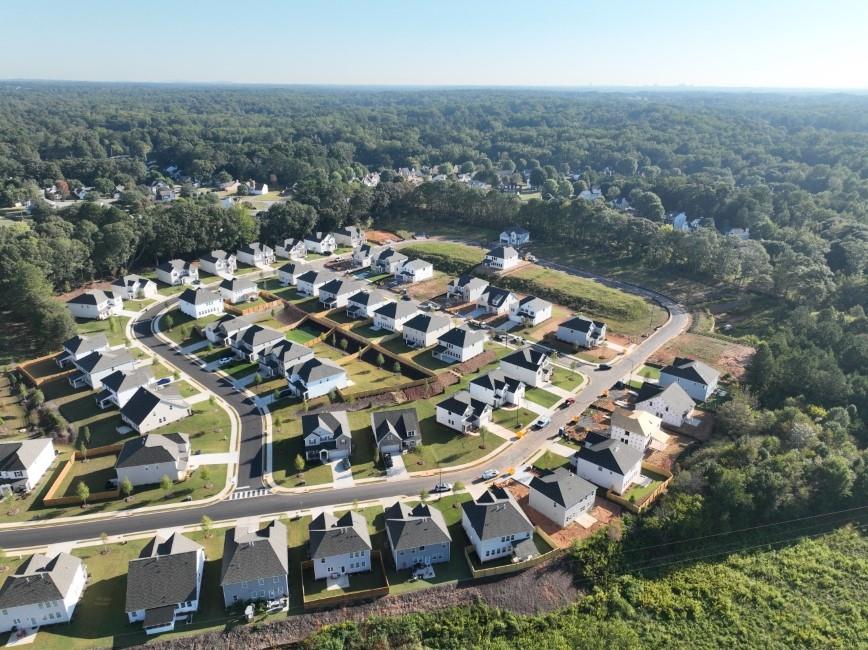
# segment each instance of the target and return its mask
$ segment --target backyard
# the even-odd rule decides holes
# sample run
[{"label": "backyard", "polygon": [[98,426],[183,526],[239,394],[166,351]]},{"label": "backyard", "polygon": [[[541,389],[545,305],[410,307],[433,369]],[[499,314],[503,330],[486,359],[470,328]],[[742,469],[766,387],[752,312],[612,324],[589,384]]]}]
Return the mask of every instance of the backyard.
[{"label": "backyard", "polygon": [[105,334],[110,345],[119,345],[125,343],[125,329],[130,317],[118,316],[113,316],[105,320],[75,319],[77,332],[81,335],[91,335],[100,333]]}]

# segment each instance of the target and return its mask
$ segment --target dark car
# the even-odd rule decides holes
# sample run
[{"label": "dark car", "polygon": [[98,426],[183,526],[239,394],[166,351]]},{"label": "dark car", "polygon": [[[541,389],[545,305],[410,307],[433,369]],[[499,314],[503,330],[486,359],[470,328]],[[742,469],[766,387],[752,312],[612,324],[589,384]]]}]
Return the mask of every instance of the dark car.
[{"label": "dark car", "polygon": [[611,365],[603,363],[604,364],[600,364],[597,366],[597,370],[611,370]]},{"label": "dark car", "polygon": [[159,379],[156,383],[156,385],[160,386],[164,386],[169,384],[173,382],[172,378],[168,377],[166,377]]},{"label": "dark car", "polygon": [[394,466],[394,462],[392,458],[392,454],[389,452],[383,453],[383,464],[386,469],[390,469]]},{"label": "dark car", "polygon": [[571,406],[575,403],[575,399],[573,398],[568,398],[562,402],[560,406],[561,409],[565,409],[570,407]]}]

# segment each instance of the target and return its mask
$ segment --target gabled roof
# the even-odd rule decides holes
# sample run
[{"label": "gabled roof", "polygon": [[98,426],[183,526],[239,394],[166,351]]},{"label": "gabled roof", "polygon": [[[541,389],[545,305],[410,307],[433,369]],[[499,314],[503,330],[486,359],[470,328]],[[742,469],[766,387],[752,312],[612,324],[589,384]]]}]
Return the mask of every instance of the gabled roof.
[{"label": "gabled roof", "polygon": [[114,351],[95,351],[77,360],[75,364],[82,372],[93,373],[130,364],[134,364],[135,360],[126,349],[121,349]]},{"label": "gabled roof", "polygon": [[529,310],[533,312],[539,312],[551,307],[552,303],[540,298],[532,296],[526,296],[519,301],[519,306],[520,308]]},{"label": "gabled roof", "polygon": [[53,444],[51,438],[37,438],[17,441],[8,441],[0,443],[0,471],[4,472],[23,471],[27,471],[36,459],[45,449]]},{"label": "gabled roof", "polygon": [[300,275],[313,269],[306,263],[290,261],[282,265],[278,269],[278,271],[293,275]]},{"label": "gabled roof", "polygon": [[701,361],[688,358],[676,357],[672,364],[664,368],[661,373],[706,385],[711,385],[719,379],[720,373],[708,365]]},{"label": "gabled roof", "polygon": [[229,279],[224,279],[219,285],[221,289],[225,289],[236,293],[244,291],[257,290],[257,286],[252,282],[243,278],[236,277]]},{"label": "gabled roof", "polygon": [[645,381],[638,392],[636,403],[636,408],[641,409],[642,403],[655,397],[659,397],[676,413],[688,413],[695,408],[696,403],[679,384],[673,383],[665,387]]},{"label": "gabled roof", "polygon": [[510,493],[502,488],[493,488],[485,492],[476,502],[466,502],[462,504],[462,508],[471,526],[476,533],[480,540],[488,540],[516,534],[533,533],[533,525],[518,505]]},{"label": "gabled roof", "polygon": [[109,346],[107,338],[105,334],[100,333],[92,335],[77,335],[67,340],[63,344],[63,349],[74,355],[80,354],[82,355],[89,352],[104,350]]},{"label": "gabled roof", "polygon": [[288,572],[288,550],[286,525],[278,521],[273,521],[260,529],[253,529],[240,525],[225,532],[224,547],[221,569],[221,586],[255,581],[261,578],[271,578],[277,576],[286,576]]},{"label": "gabled roof", "polygon": [[155,538],[148,542],[137,559],[130,561],[128,567],[125,612],[132,612],[164,607],[196,599],[198,580],[198,552],[203,548],[177,532],[163,542]]},{"label": "gabled roof", "polygon": [[351,280],[335,277],[320,287],[320,293],[326,292],[324,293],[335,295],[340,295],[348,293],[353,293],[359,290],[367,284],[355,280]]},{"label": "gabled roof", "polygon": [[231,256],[227,252],[221,249],[217,249],[210,252],[209,254],[202,256],[201,260],[207,261],[212,263],[228,259]]},{"label": "gabled roof", "polygon": [[290,377],[294,376],[298,376],[303,383],[307,384],[317,380],[346,373],[345,369],[330,361],[314,358],[298,364],[289,369],[287,373]]},{"label": "gabled roof", "polygon": [[146,285],[149,283],[154,284],[152,280],[140,276],[136,274],[129,274],[116,279],[112,282],[112,286],[115,287],[125,289],[136,286],[140,283]]},{"label": "gabled roof", "polygon": [[313,354],[313,349],[298,343],[284,339],[265,351],[264,355],[273,357],[277,360],[285,367],[291,365],[299,360]]},{"label": "gabled roof", "polygon": [[408,257],[390,247],[386,247],[378,251],[374,259],[378,262],[388,260],[402,262],[408,259]]},{"label": "gabled roof", "polygon": [[419,303],[412,300],[400,300],[396,302],[391,302],[376,309],[375,313],[387,318],[396,319],[406,318],[415,314],[419,311]]},{"label": "gabled roof", "polygon": [[619,406],[612,412],[610,421],[612,426],[621,428],[630,433],[634,433],[646,437],[650,437],[660,430],[661,418],[642,410],[628,411]]},{"label": "gabled roof", "polygon": [[190,269],[197,265],[194,263],[189,263],[180,259],[173,259],[162,263],[155,268],[168,272],[172,272],[174,270],[181,270]]},{"label": "gabled roof", "polygon": [[438,340],[441,343],[454,345],[463,348],[468,347],[480,341],[485,341],[485,333],[481,330],[475,330],[463,325],[462,326],[453,328],[439,337]]},{"label": "gabled roof", "polygon": [[601,321],[595,321],[580,315],[577,315],[561,323],[560,326],[577,331],[587,332],[594,328],[600,329],[605,327],[605,323]]},{"label": "gabled roof", "polygon": [[114,293],[103,290],[88,290],[68,300],[67,302],[72,304],[91,305],[95,306],[107,301],[115,298]]},{"label": "gabled roof", "polygon": [[441,330],[451,325],[451,319],[446,316],[439,314],[433,314],[419,313],[404,323],[404,329],[410,329],[425,333],[433,332]]},{"label": "gabled roof", "polygon": [[414,259],[404,263],[402,266],[402,271],[408,270],[413,271],[418,271],[430,267],[434,265],[427,261],[419,259]]},{"label": "gabled roof", "polygon": [[498,308],[511,296],[515,297],[510,291],[489,285],[483,292],[482,296],[485,300],[486,304],[492,307]]},{"label": "gabled roof", "polygon": [[228,335],[241,331],[252,326],[252,322],[243,316],[238,316],[231,314],[225,314],[216,321],[214,321],[207,326],[206,329],[221,330]]},{"label": "gabled roof", "polygon": [[156,391],[146,387],[140,387],[121,409],[121,415],[135,424],[141,424],[156,407],[162,403],[172,404],[178,408],[187,409],[190,405],[181,398],[178,393],[167,389]]},{"label": "gabled roof", "polygon": [[256,254],[271,251],[270,247],[259,242],[251,242],[251,243],[243,245],[239,247],[238,252],[241,252],[253,255]]},{"label": "gabled roof", "polygon": [[147,385],[153,382],[154,378],[150,367],[143,367],[129,371],[118,370],[110,374],[101,380],[102,385],[115,393]]},{"label": "gabled roof", "polygon": [[324,232],[319,232],[315,233],[311,233],[305,236],[305,240],[313,242],[320,243],[329,237],[333,237],[332,233]]},{"label": "gabled roof", "polygon": [[643,452],[614,439],[607,439],[588,446],[584,446],[576,452],[576,456],[590,463],[604,468],[619,474],[624,475],[643,460]]},{"label": "gabled roof", "polygon": [[202,305],[217,302],[222,302],[222,298],[210,290],[203,287],[199,287],[197,288],[188,288],[183,291],[179,297],[179,301],[182,301],[192,305]]},{"label": "gabled roof", "polygon": [[524,383],[519,380],[507,377],[500,369],[496,369],[484,375],[478,376],[471,380],[471,384],[476,385],[489,390],[496,391],[506,387],[510,392],[514,392]]},{"label": "gabled roof", "polygon": [[486,403],[471,397],[469,391],[460,391],[440,402],[436,406],[446,410],[447,412],[464,416],[470,409],[476,417],[490,407]]},{"label": "gabled roof", "polygon": [[540,476],[535,476],[530,483],[530,490],[539,492],[562,507],[569,509],[586,499],[590,494],[596,493],[596,486],[563,467],[559,467],[553,471],[547,472]]},{"label": "gabled roof", "polygon": [[60,552],[55,555],[35,554],[21,564],[14,574],[8,577],[0,590],[0,609],[28,606],[65,599],[82,564],[82,560],[67,553]]},{"label": "gabled roof", "polygon": [[337,277],[332,273],[327,271],[310,269],[310,270],[304,272],[298,277],[298,281],[312,284],[325,283]]},{"label": "gabled roof", "polygon": [[301,419],[302,427],[302,436],[306,437],[317,430],[325,431],[331,435],[332,439],[351,435],[351,431],[346,411],[335,411],[316,414],[304,414]]},{"label": "gabled roof", "polygon": [[505,259],[509,258],[518,257],[518,253],[517,250],[510,246],[497,246],[488,252],[487,256],[500,259]]},{"label": "gabled roof", "polygon": [[462,288],[467,287],[468,289],[479,288],[484,288],[488,286],[488,281],[477,277],[465,274],[451,281],[451,285],[456,288]]},{"label": "gabled roof", "polygon": [[236,343],[239,345],[243,344],[251,349],[263,345],[273,344],[286,339],[280,331],[254,324],[242,332]]},{"label": "gabled roof", "polygon": [[509,354],[501,359],[501,363],[507,363],[530,370],[536,371],[545,364],[548,359],[546,354],[530,347],[526,347]]},{"label": "gabled roof", "polygon": [[168,462],[177,462],[182,456],[182,449],[189,449],[189,437],[183,433],[172,433],[167,435],[155,434],[149,434],[132,438],[124,442],[122,448],[117,457],[115,468],[125,468],[157,464]]},{"label": "gabled roof", "polygon": [[374,304],[381,304],[393,300],[390,296],[380,290],[374,289],[366,290],[360,290],[349,297],[348,301],[359,305],[366,306]]},{"label": "gabled roof", "polygon": [[402,441],[409,439],[408,431],[416,432],[415,436],[419,437],[421,432],[415,407],[396,410],[375,412],[371,414],[371,418],[373,434],[378,446],[386,437],[395,436]]},{"label": "gabled roof", "polygon": [[372,548],[366,520],[361,514],[353,511],[348,511],[339,518],[330,513],[322,513],[311,521],[309,526],[310,552],[311,558],[315,560],[359,551],[370,551]]},{"label": "gabled roof", "polygon": [[424,503],[420,503],[411,508],[407,503],[397,502],[385,510],[385,523],[392,547],[395,551],[414,549],[425,546],[448,543],[452,542],[443,514],[439,509]]}]

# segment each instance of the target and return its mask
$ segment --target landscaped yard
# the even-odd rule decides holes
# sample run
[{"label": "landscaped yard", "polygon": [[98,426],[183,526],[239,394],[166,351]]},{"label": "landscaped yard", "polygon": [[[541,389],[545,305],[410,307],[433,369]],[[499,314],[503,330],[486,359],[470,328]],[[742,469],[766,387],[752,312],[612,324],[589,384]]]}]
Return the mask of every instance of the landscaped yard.
[{"label": "landscaped yard", "polygon": [[314,580],[313,568],[308,568],[303,572],[304,590],[305,601],[313,601],[330,598],[336,596],[383,587],[388,585],[385,574],[377,560],[372,557],[372,571],[357,573],[349,575],[349,587],[345,589],[338,587],[326,590],[327,580]]},{"label": "landscaped yard", "polygon": [[643,485],[633,484],[622,497],[640,506],[645,500],[666,478],[661,475],[643,468],[641,474],[644,477],[649,480],[648,485],[642,486]]},{"label": "landscaped yard", "polygon": [[280,485],[290,487],[318,485],[331,482],[333,477],[331,467],[315,461],[307,461],[303,472],[297,472],[294,464],[296,457],[300,455],[304,458],[304,442],[301,435],[301,417],[302,405],[294,403],[272,410],[273,431],[272,436],[272,455],[273,479]]},{"label": "landscaped yard", "polygon": [[322,330],[309,323],[304,323],[301,325],[289,330],[285,333],[285,337],[289,340],[297,343],[306,344],[313,339],[318,337],[323,333]]},{"label": "landscaped yard", "polygon": [[260,289],[268,291],[281,298],[285,298],[289,300],[297,297],[294,286],[290,285],[284,285],[276,278],[268,278],[257,283]]},{"label": "landscaped yard", "polygon": [[551,408],[561,399],[557,395],[538,387],[527,388],[525,395],[526,398],[546,408]]},{"label": "landscaped yard", "polygon": [[222,314],[211,314],[198,319],[195,319],[175,308],[171,310],[161,317],[159,321],[160,332],[178,345],[186,345],[203,340],[196,332],[194,328],[195,325],[202,327],[221,318]]},{"label": "landscaped yard", "polygon": [[354,383],[343,392],[350,394],[371,390],[400,385],[410,380],[402,374],[393,371],[393,362],[387,358],[383,367],[380,368],[361,359],[357,358],[341,365],[348,373],[348,379]]},{"label": "landscaped yard", "polygon": [[370,321],[361,321],[351,328],[353,332],[374,342],[378,342],[388,336],[392,336],[394,334],[384,329],[375,330],[370,325]]},{"label": "landscaped yard", "polygon": [[661,372],[659,368],[647,365],[643,365],[635,374],[637,374],[643,377],[650,379],[659,380]]},{"label": "landscaped yard", "polygon": [[569,465],[570,462],[568,458],[567,458],[548,450],[533,463],[536,468],[547,470],[553,470],[557,468]]},{"label": "landscaped yard", "polygon": [[584,377],[580,374],[558,366],[554,366],[552,380],[553,385],[564,390],[572,391],[581,386],[584,381]]},{"label": "landscaped yard", "polygon": [[157,434],[164,434],[174,432],[183,432],[189,435],[192,448],[194,452],[211,453],[228,452],[230,439],[230,420],[228,414],[218,406],[205,401],[192,405],[192,415],[150,432]]},{"label": "landscaped yard", "polygon": [[530,424],[538,416],[533,412],[524,408],[500,408],[495,410],[492,415],[492,422],[509,429],[518,430]]},{"label": "landscaped yard", "polygon": [[119,345],[125,343],[125,327],[130,318],[123,316],[113,316],[104,320],[76,319],[76,329],[80,335],[91,335],[99,333],[105,334],[110,345]]}]

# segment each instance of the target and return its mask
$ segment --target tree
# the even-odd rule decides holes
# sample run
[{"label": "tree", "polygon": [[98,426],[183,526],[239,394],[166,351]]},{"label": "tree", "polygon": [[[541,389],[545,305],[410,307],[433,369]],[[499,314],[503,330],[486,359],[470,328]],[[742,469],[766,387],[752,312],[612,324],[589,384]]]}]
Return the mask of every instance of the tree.
[{"label": "tree", "polygon": [[206,538],[210,538],[212,530],[213,525],[213,521],[208,515],[203,515],[200,521],[200,526]]},{"label": "tree", "polygon": [[100,539],[102,546],[101,554],[106,554],[108,551],[108,541],[109,537],[106,532],[100,532]]},{"label": "tree", "polygon": [[348,347],[348,339],[343,337],[340,341],[340,347],[342,351],[346,352],[346,351]]},{"label": "tree", "polygon": [[131,495],[133,491],[134,487],[129,477],[125,476],[120,484],[120,491],[123,495],[125,499],[128,499]]},{"label": "tree", "polygon": [[87,446],[83,437],[79,436],[76,442],[76,448],[78,453],[83,461],[87,461]]},{"label": "tree", "polygon": [[76,487],[76,493],[77,497],[81,500],[83,506],[86,506],[90,495],[90,489],[84,481],[79,481]]},{"label": "tree", "polygon": [[400,374],[401,370],[401,366],[400,362],[396,360],[393,365],[392,371],[396,374]]},{"label": "tree", "polygon": [[557,196],[559,192],[559,187],[558,182],[554,179],[547,179],[543,184],[541,190],[544,196],[546,195]]},{"label": "tree", "polygon": [[210,472],[207,465],[202,465],[199,470],[199,476],[206,488],[209,486]]},{"label": "tree", "polygon": [[385,363],[385,358],[382,353],[378,353],[376,357],[376,363],[379,368],[383,368],[382,367]]},{"label": "tree", "polygon": [[424,489],[420,491],[419,497],[420,499],[423,503],[426,502],[429,497],[429,492]]},{"label": "tree", "polygon": [[169,494],[171,492],[173,487],[173,483],[171,479],[168,475],[163,475],[160,481],[160,487],[164,491],[166,498]]},{"label": "tree", "polygon": [[294,460],[294,466],[297,473],[299,476],[303,472],[306,466],[305,460],[301,454],[297,454]]},{"label": "tree", "polygon": [[529,177],[530,184],[534,187],[541,187],[545,182],[548,178],[545,172],[540,168],[536,168],[531,170]]}]

